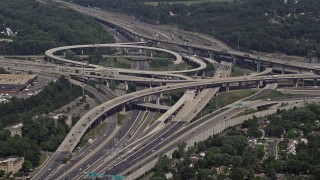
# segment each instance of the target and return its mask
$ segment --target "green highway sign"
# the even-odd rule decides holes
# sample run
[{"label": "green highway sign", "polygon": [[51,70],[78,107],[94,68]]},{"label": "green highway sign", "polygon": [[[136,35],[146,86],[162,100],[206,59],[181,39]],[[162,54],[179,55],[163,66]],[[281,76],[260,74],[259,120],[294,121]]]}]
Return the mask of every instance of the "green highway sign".
[{"label": "green highway sign", "polygon": [[125,177],[126,176],[118,175],[113,175],[111,176],[113,180],[123,180]]},{"label": "green highway sign", "polygon": [[234,106],[241,107],[243,106],[243,102],[241,101],[237,101],[235,104],[236,105]]}]

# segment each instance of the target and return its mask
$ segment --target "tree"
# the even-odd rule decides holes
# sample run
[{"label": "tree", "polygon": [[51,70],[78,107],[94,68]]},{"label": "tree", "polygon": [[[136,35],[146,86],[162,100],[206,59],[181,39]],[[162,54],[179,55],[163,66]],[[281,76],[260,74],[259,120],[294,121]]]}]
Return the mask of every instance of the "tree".
[{"label": "tree", "polygon": [[165,156],[161,156],[158,161],[155,167],[155,168],[157,172],[161,172],[166,173],[171,171],[172,169],[172,160],[168,158],[168,157],[164,155]]},{"label": "tree", "polygon": [[234,179],[239,180],[243,180],[244,179],[245,173],[243,169],[241,168],[236,168],[233,170],[232,171],[230,175],[231,178]]},{"label": "tree", "polygon": [[0,170],[0,177],[4,177],[5,175],[5,171],[4,170]]},{"label": "tree", "polygon": [[27,172],[28,171],[31,169],[33,169],[32,163],[28,160],[25,160],[22,165],[22,167],[23,171]]}]

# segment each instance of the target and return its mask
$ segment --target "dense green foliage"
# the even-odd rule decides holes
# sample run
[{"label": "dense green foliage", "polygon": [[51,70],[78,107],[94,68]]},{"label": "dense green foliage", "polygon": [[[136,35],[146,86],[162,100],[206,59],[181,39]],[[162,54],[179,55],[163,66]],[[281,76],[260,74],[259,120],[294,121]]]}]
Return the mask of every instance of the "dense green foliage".
[{"label": "dense green foliage", "polygon": [[[5,25],[0,27],[0,31],[3,31],[5,27],[10,29],[14,32],[19,31],[15,37],[10,37],[14,41],[10,43],[1,43],[0,54],[12,54],[19,55],[44,53],[48,49],[59,46],[74,44],[101,43],[112,42],[113,38],[105,32],[101,26],[94,22],[94,20],[69,9],[63,9],[55,6],[49,3],[47,4],[39,3],[34,0],[24,1],[26,0],[0,0],[0,22]],[[1,34],[0,33],[0,38],[8,38]]]},{"label": "dense green foliage", "polygon": [[[221,179],[225,179],[224,175],[218,173],[214,167],[224,166],[232,170],[230,172],[232,179],[240,179],[236,177],[239,176],[244,177],[245,174],[243,170],[243,167],[252,168],[255,162],[263,157],[263,147],[255,148],[248,147],[247,138],[243,135],[235,131],[231,131],[225,136],[210,138],[203,142],[199,142],[195,147],[189,148],[186,152],[184,144],[178,146],[178,149],[172,154],[173,158],[181,160],[177,163],[173,165],[173,161],[165,157],[161,158],[155,168],[155,173],[152,179],[157,179],[164,176],[164,174],[169,172],[173,173],[173,179]],[[199,152],[206,152],[205,158],[201,158],[195,162],[191,161],[190,157],[198,156]],[[173,169],[177,168],[177,172]],[[192,163],[194,167],[190,166]]]},{"label": "dense green foliage", "polygon": [[71,101],[77,97],[81,96],[82,91],[79,86],[73,86],[66,78],[62,77],[57,81],[55,82],[50,82],[40,93],[27,99],[21,99],[13,98],[10,103],[0,104],[0,127],[3,127],[12,124],[20,122],[24,123],[29,121],[33,117],[37,115],[46,114],[66,104]]},{"label": "dense green foliage", "polygon": [[[211,137],[205,141],[197,143],[195,146],[185,150],[185,144],[179,145],[177,150],[172,155],[175,160],[165,157],[160,158],[154,170],[155,172],[152,179],[160,179],[164,177],[166,173],[171,172],[174,179],[254,179],[254,175],[264,173],[268,179],[276,179],[276,174],[284,174],[287,176],[297,176],[292,179],[303,178],[299,175],[304,175],[312,179],[320,179],[320,139],[312,132],[320,130],[319,122],[315,120],[320,118],[320,104],[308,104],[307,106],[286,111],[279,111],[274,115],[262,119],[269,122],[264,129],[271,142],[275,140],[280,141],[277,152],[277,158],[270,156],[264,156],[268,152],[268,148],[264,148],[264,144],[256,145],[252,147],[248,145],[248,135],[253,137],[258,128],[258,119],[254,118],[242,124],[242,128],[249,128],[248,133],[232,129],[227,131],[226,136],[221,136]],[[287,144],[293,137],[298,143],[296,146],[296,155],[288,154]],[[205,156],[194,162],[190,157],[199,157],[200,152],[205,152]],[[309,141],[305,144],[300,138],[304,138]],[[292,134],[292,132],[301,132],[303,133]],[[281,136],[285,138],[276,138]],[[224,170],[218,169],[222,167]],[[190,166],[192,163],[194,167]]]},{"label": "dense green foliage", "polygon": [[0,74],[9,74],[9,72],[8,72],[2,67],[0,67]]},{"label": "dense green foliage", "polygon": [[[69,130],[69,128],[66,124],[64,119],[61,119],[55,122],[52,118],[43,115],[68,103],[81,95],[82,92],[80,87],[71,85],[69,81],[66,78],[62,77],[55,82],[51,82],[38,94],[27,99],[12,99],[12,101],[8,103],[0,105],[0,157],[5,157],[11,155],[17,155],[25,157],[25,159],[30,161],[34,167],[38,165],[40,158],[40,149],[51,151],[54,151],[60,144]],[[9,131],[3,129],[6,125],[11,125],[19,122],[23,122],[24,126],[22,130],[23,137],[10,137]]]},{"label": "dense green foliage", "polygon": [[[263,51],[283,51],[289,54],[306,55],[309,53],[315,55],[320,55],[320,24],[318,24],[320,1],[308,0],[299,1],[293,0],[288,0],[286,4],[282,1],[276,0],[240,0],[231,2],[215,3],[211,2],[203,3],[197,3],[189,6],[182,4],[171,4],[162,3],[155,7],[144,4],[144,0],[120,0],[116,1],[110,0],[75,0],[73,1],[85,6],[97,6],[108,9],[114,9],[133,14],[139,19],[145,21],[153,23],[158,19],[162,23],[176,24],[188,30],[207,33],[226,41],[237,44],[238,31],[240,35],[240,45],[246,48],[251,49],[259,50],[261,41],[261,47]],[[169,12],[175,13],[175,16],[170,16]]]}]

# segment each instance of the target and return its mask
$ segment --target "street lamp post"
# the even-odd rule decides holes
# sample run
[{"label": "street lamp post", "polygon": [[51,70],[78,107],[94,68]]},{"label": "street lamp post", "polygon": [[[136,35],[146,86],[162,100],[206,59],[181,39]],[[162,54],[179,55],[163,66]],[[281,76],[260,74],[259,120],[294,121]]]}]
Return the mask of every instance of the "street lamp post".
[{"label": "street lamp post", "polygon": [[239,50],[240,40],[239,35],[239,31],[237,35],[238,39],[238,52]]},{"label": "street lamp post", "polygon": [[218,109],[218,97],[219,91],[217,91],[216,100],[216,109]]},{"label": "street lamp post", "polygon": [[261,42],[259,42],[260,46],[260,57],[261,55]]}]

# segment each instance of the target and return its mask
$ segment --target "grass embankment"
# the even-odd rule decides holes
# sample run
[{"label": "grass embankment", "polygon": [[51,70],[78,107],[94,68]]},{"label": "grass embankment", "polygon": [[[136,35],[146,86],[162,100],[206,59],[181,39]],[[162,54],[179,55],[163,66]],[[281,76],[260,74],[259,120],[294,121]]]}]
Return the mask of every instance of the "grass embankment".
[{"label": "grass embankment", "polygon": [[259,111],[256,109],[249,108],[251,109],[246,109],[246,110],[238,114],[231,118],[235,118],[243,116],[257,112]]},{"label": "grass embankment", "polygon": [[273,90],[271,91],[267,94],[258,98],[259,99],[266,99],[273,98],[284,97],[289,96],[293,96],[295,95],[287,94],[286,94],[277,90]]},{"label": "grass embankment", "polygon": [[253,72],[252,70],[244,69],[237,66],[233,66],[232,69],[231,73],[231,77],[242,76],[247,75],[245,74],[249,74]]},{"label": "grass embankment", "polygon": [[99,61],[99,65],[100,65],[107,67],[111,67],[120,68],[130,69],[131,65],[131,62],[128,60],[124,58],[120,57],[107,57],[109,58],[104,58],[100,63]]},{"label": "grass embankment", "polygon": [[192,67],[185,63],[178,64],[174,64],[173,60],[169,59],[154,59],[149,62],[150,67],[150,70],[153,71],[176,71],[189,69]]},{"label": "grass embankment", "polygon": [[118,125],[122,125],[124,121],[128,115],[127,113],[118,113],[117,116],[117,123]]},{"label": "grass embankment", "polygon": [[205,108],[202,114],[205,115],[210,113],[218,109],[227,105],[235,102],[239,100],[249,96],[257,92],[257,90],[235,90],[233,91],[218,93],[218,96],[214,97],[211,103],[208,104],[207,108]]},{"label": "grass embankment", "polygon": [[170,4],[176,4],[178,3],[187,5],[191,5],[197,3],[213,2],[231,2],[234,0],[178,0],[174,1],[161,1],[145,2],[145,4],[146,4],[154,6],[158,6],[160,2],[161,3],[165,3],[163,2]]},{"label": "grass embankment", "polygon": [[40,157],[39,166],[38,164],[37,168],[41,166],[45,161],[47,158],[47,154],[46,153],[42,153],[41,152]]},{"label": "grass embankment", "polygon": [[81,140],[79,144],[79,147],[81,147],[85,146],[88,142],[89,139],[94,139],[101,135],[106,128],[107,127],[107,123],[106,122],[102,122],[102,123],[95,127],[89,130],[84,136]]},{"label": "grass embankment", "polygon": [[149,126],[153,124],[156,120],[162,116],[162,114],[158,112],[157,111],[154,115],[152,120],[150,121]]}]

